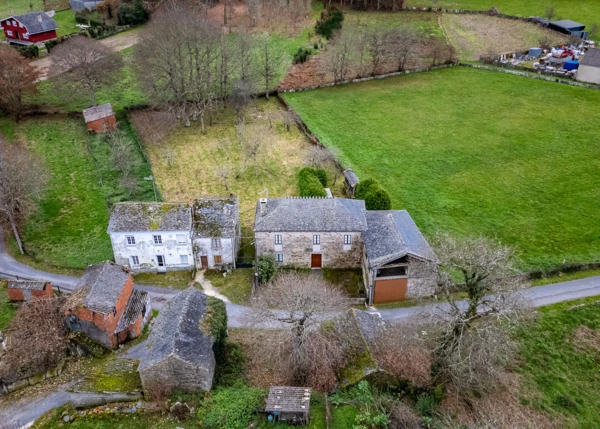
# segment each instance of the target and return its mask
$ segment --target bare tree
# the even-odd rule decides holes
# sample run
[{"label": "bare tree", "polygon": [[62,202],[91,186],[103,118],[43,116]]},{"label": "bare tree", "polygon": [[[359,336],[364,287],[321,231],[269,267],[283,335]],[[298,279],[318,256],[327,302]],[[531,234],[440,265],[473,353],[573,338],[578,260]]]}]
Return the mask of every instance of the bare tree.
[{"label": "bare tree", "polygon": [[[80,36],[76,36],[68,39],[63,43],[54,48],[51,57],[53,64],[53,73],[62,83],[70,85],[75,88],[81,88],[88,93],[92,105],[96,106],[96,93],[100,85],[110,82],[116,73],[120,71],[123,64],[120,54],[96,40]],[[63,90],[59,85],[57,89]]]},{"label": "bare tree", "polygon": [[273,46],[270,42],[270,37],[263,37],[258,44],[258,62],[260,73],[264,81],[266,98],[268,101],[270,86],[277,75],[278,70],[282,67],[285,59]]},{"label": "bare tree", "polygon": [[398,64],[398,71],[404,71],[409,61],[416,56],[416,52],[418,40],[417,36],[412,32],[408,30],[397,30],[391,32],[389,36],[392,56],[394,55]]},{"label": "bare tree", "polygon": [[301,119],[299,117],[296,113],[296,112],[290,109],[291,110],[282,110],[281,113],[284,121],[284,125],[287,131],[290,132],[292,127],[301,123]]},{"label": "bare tree", "polygon": [[555,15],[555,8],[554,6],[550,6],[545,9],[545,16],[547,19],[551,21]]},{"label": "bare tree", "polygon": [[[436,381],[452,384],[460,394],[481,392],[502,381],[506,364],[514,358],[515,344],[510,335],[510,329],[524,320],[525,299],[517,292],[525,285],[515,266],[514,250],[496,240],[480,237],[474,238],[456,239],[448,235],[441,235],[437,237],[436,254],[440,261],[439,282],[449,303],[449,311],[439,311],[434,316],[434,360],[432,370]],[[468,293],[465,306],[455,299],[452,292],[461,288],[456,279],[458,275],[464,283],[463,289]]]},{"label": "bare tree", "polygon": [[244,153],[244,168],[251,159],[254,166],[254,170],[255,176],[258,172],[259,161],[265,149],[269,146],[271,133],[267,130],[265,125],[246,125],[243,123],[239,123],[236,127],[237,134]]},{"label": "bare tree", "polygon": [[16,122],[20,120],[24,107],[23,97],[27,94],[34,93],[37,91],[35,83],[39,78],[40,74],[38,70],[30,65],[29,60],[25,58],[14,49],[8,46],[2,45],[0,48],[0,108],[10,114]]},{"label": "bare tree", "polygon": [[233,82],[233,87],[229,99],[229,103],[236,113],[237,123],[240,124],[244,122],[244,114],[246,109],[252,100],[253,96],[253,90],[251,82],[240,79],[238,79]]},{"label": "bare tree", "polygon": [[337,34],[333,42],[326,52],[325,61],[326,66],[333,75],[334,81],[336,83],[341,82],[347,79],[350,69],[354,43],[354,36],[352,32],[343,31]]},{"label": "bare tree", "polygon": [[233,169],[231,165],[232,164],[226,163],[228,164],[222,164],[216,167],[215,171],[215,175],[220,179],[226,191],[229,191],[229,179],[232,173]]},{"label": "bare tree", "polygon": [[368,49],[371,56],[372,68],[371,75],[377,75],[381,73],[381,68],[383,63],[387,57],[389,48],[386,34],[383,30],[376,29],[369,34],[368,39]]},{"label": "bare tree", "polygon": [[23,244],[19,232],[18,224],[23,220],[36,208],[37,199],[45,189],[48,179],[47,171],[41,161],[19,144],[13,144],[9,145],[2,141],[0,136],[0,213],[4,214],[10,223],[20,251],[24,255]]},{"label": "bare tree", "polygon": [[7,330],[6,351],[0,362],[0,381],[7,384],[12,383],[22,378],[29,377],[48,370],[56,366],[65,355],[67,346],[66,339],[66,329],[59,299],[55,298],[46,298],[42,299],[35,299],[21,306],[16,313]]},{"label": "bare tree", "polygon": [[164,143],[164,142],[171,131],[175,128],[176,120],[172,112],[166,111],[137,110],[131,113],[131,118],[135,125],[136,130],[139,134],[143,142],[158,145]]},{"label": "bare tree", "polygon": [[255,41],[251,34],[239,34],[236,39],[235,52],[235,61],[239,74],[239,80],[248,83],[253,81],[254,73],[254,67],[253,60],[256,48]]},{"label": "bare tree", "polygon": [[340,357],[336,344],[328,339],[319,328],[323,315],[341,312],[350,307],[350,301],[343,291],[319,277],[306,275],[294,272],[285,272],[278,275],[270,282],[259,288],[253,302],[256,311],[255,315],[261,320],[271,320],[276,323],[282,323],[290,327],[286,332],[290,347],[289,353],[284,357],[294,382],[302,385],[306,383],[314,385],[324,382],[324,378],[335,378],[332,369]]},{"label": "bare tree", "polygon": [[134,168],[136,168],[140,163],[136,156],[133,147],[134,142],[123,133],[119,131],[114,131],[106,135],[106,141],[110,148],[112,160],[112,164],[116,169],[120,171],[122,175],[122,179],[127,180],[130,176]]}]

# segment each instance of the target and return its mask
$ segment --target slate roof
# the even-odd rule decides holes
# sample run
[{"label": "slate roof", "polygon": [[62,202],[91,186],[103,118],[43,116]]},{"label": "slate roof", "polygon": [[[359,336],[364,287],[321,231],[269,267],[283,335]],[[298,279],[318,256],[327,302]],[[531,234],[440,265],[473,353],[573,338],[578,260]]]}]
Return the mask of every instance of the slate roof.
[{"label": "slate roof", "polygon": [[238,203],[236,199],[232,201],[228,198],[210,197],[203,197],[194,201],[193,206],[193,228],[196,237],[204,238],[221,237],[234,237],[237,235],[238,213]]},{"label": "slate roof", "polygon": [[80,280],[77,287],[80,288],[86,287],[89,291],[83,301],[83,305],[91,311],[102,314],[107,314],[112,312],[127,280],[129,275],[125,268],[110,261],[89,266],[87,268]]},{"label": "slate roof", "polygon": [[109,103],[102,105],[96,106],[83,110],[84,119],[86,124],[97,120],[107,118],[115,115],[112,105]]},{"label": "slate roof", "polygon": [[361,232],[366,230],[367,226],[365,215],[365,205],[363,200],[357,200],[341,198],[279,198],[277,199],[268,199],[266,203],[266,213],[261,215],[261,201],[257,203],[254,232]]},{"label": "slate roof", "polygon": [[37,281],[8,281],[8,289],[32,290],[43,290],[45,285],[49,282]]},{"label": "slate roof", "polygon": [[[50,17],[44,12],[31,12],[26,14],[16,15],[0,20],[0,22],[10,19],[14,19],[25,26],[27,30],[27,32],[31,35],[45,32],[58,29],[58,25],[54,19]],[[41,23],[39,18],[41,15]]]},{"label": "slate roof", "polygon": [[111,213],[108,229],[108,233],[115,232],[169,231],[190,231],[192,224],[192,213],[190,204],[184,203],[154,203],[132,202],[116,203]]},{"label": "slate roof", "polygon": [[402,257],[408,254],[428,260],[435,260],[435,254],[406,210],[390,211],[367,211],[366,215],[368,227],[363,237],[365,247],[370,266],[378,266]]},{"label": "slate roof", "polygon": [[600,67],[600,49],[593,48],[589,48],[591,49],[588,49],[580,63],[582,65],[584,65],[596,67]]},{"label": "slate roof", "polygon": [[191,364],[208,368],[214,366],[213,343],[213,338],[202,331],[201,322],[206,314],[208,307],[206,294],[196,289],[191,287],[180,293],[163,308],[156,319],[148,341],[149,349],[141,360],[138,371],[145,369],[163,361],[172,356]]},{"label": "slate roof", "polygon": [[562,28],[569,30],[575,28],[581,27],[585,27],[585,24],[583,24],[570,20],[560,20],[558,21],[550,21],[549,24]]},{"label": "slate roof", "polygon": [[120,319],[114,332],[117,334],[125,330],[130,326],[141,316],[143,317],[144,309],[148,301],[148,296],[147,292],[135,289],[133,292]]},{"label": "slate roof", "polygon": [[353,170],[349,168],[350,169],[345,170],[344,173],[345,178],[350,187],[355,187],[359,182],[358,176],[356,174]]}]

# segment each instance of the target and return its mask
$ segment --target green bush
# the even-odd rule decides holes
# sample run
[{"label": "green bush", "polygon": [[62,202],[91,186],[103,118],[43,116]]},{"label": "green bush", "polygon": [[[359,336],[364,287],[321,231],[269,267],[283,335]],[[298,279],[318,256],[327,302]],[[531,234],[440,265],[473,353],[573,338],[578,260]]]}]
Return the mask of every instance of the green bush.
[{"label": "green bush", "polygon": [[213,394],[206,399],[198,411],[198,418],[203,426],[209,429],[246,429],[250,425],[255,411],[260,410],[264,404],[264,397],[265,393],[263,389],[253,388],[248,387],[241,382],[237,382],[234,386],[221,388],[216,389]]},{"label": "green bush", "polygon": [[227,387],[235,385],[239,381],[245,379],[245,369],[246,357],[242,348],[239,344],[226,341],[224,349],[224,360],[218,364],[215,370],[215,387]]},{"label": "green bush", "polygon": [[328,40],[332,37],[334,30],[342,29],[342,23],[344,19],[344,16],[341,10],[334,6],[332,6],[326,10],[321,13],[321,19],[317,21],[315,29],[316,33],[324,36]]},{"label": "green bush", "polygon": [[373,192],[368,193],[365,199],[365,205],[367,210],[391,210],[391,200],[387,192],[380,188],[372,191]]},{"label": "green bush", "polygon": [[380,188],[380,185],[374,179],[370,178],[363,181],[359,182],[356,187],[355,196],[356,199],[365,199],[368,193],[375,189]]},{"label": "green bush", "polygon": [[144,7],[142,0],[134,0],[133,3],[121,3],[119,7],[119,13],[118,11],[119,21],[119,25],[132,25],[130,26],[140,25],[148,21],[149,17],[148,13]]},{"label": "green bush", "polygon": [[298,174],[298,187],[300,196],[305,197],[326,197],[327,195],[324,188],[327,184],[327,176],[325,170],[321,169],[307,168],[302,168]]},{"label": "green bush", "polygon": [[294,55],[294,64],[301,64],[306,62],[308,58],[312,53],[310,49],[299,47],[297,52]]},{"label": "green bush", "polygon": [[209,296],[207,299],[208,308],[203,323],[206,323],[208,334],[214,338],[213,349],[217,362],[224,360],[225,350],[225,344],[227,337],[227,313],[225,303],[217,298]]},{"label": "green bush", "polygon": [[437,405],[435,400],[432,396],[428,395],[421,395],[418,399],[415,405],[417,411],[424,416],[432,416],[435,409]]},{"label": "green bush", "polygon": [[39,48],[35,45],[29,45],[27,46],[23,46],[15,48],[21,53],[22,57],[23,56],[30,59],[37,58],[39,57]]},{"label": "green bush", "polygon": [[255,270],[257,271],[259,280],[260,282],[265,283],[271,280],[274,275],[276,271],[276,266],[274,257],[270,255],[260,255],[257,264],[255,264]]}]

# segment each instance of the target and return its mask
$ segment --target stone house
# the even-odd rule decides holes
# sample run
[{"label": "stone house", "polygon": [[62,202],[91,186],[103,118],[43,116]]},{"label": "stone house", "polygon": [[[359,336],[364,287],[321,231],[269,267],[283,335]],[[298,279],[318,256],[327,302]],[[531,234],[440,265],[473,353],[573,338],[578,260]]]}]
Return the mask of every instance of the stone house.
[{"label": "stone house", "polygon": [[261,199],[257,205],[254,231],[257,256],[272,255],[279,265],[301,268],[362,268],[365,292],[368,304],[398,301],[411,297],[426,296],[434,294],[435,284],[432,274],[435,270],[435,255],[407,211],[367,211],[363,200],[339,198],[279,198],[275,199]]},{"label": "stone house", "polygon": [[239,201],[232,196],[228,198],[206,197],[197,199],[189,203],[151,203],[131,202],[114,204],[107,232],[110,236],[116,262],[136,272],[163,272],[175,270],[214,269],[229,265],[235,268],[235,262],[240,243]]},{"label": "stone house", "polygon": [[116,130],[117,124],[116,116],[111,104],[109,103],[103,105],[95,106],[83,110],[84,119],[88,130],[97,133],[103,133]]},{"label": "stone house", "polygon": [[140,335],[151,314],[150,300],[146,292],[134,289],[132,276],[127,268],[109,261],[89,266],[80,280],[77,287],[77,291],[70,296],[66,308],[66,322],[69,328],[74,331],[81,331],[97,342],[108,348],[114,349],[120,344]]},{"label": "stone house", "polygon": [[577,73],[577,80],[596,84],[600,84],[600,49],[589,48],[580,63]]},{"label": "stone house", "polygon": [[210,325],[206,319],[209,307],[207,297],[203,292],[191,287],[176,295],[159,314],[155,322],[148,341],[149,348],[140,361],[138,369],[145,393],[149,393],[158,388],[163,395],[178,391],[191,392],[210,391],[214,374],[216,362],[213,348],[214,340],[211,334]]},{"label": "stone house", "polygon": [[52,298],[54,295],[51,282],[37,281],[8,281],[8,296],[10,301],[29,301],[35,298]]}]

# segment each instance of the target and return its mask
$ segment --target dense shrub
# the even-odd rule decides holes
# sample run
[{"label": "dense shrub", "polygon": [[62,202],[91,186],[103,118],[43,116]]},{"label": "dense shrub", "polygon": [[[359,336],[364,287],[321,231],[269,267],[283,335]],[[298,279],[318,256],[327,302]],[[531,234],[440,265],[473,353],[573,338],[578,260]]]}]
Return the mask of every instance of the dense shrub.
[{"label": "dense shrub", "polygon": [[294,55],[294,61],[293,59],[294,64],[301,64],[306,62],[308,58],[312,53],[310,49],[299,47],[297,52]]},{"label": "dense shrub", "polygon": [[210,335],[214,338],[213,349],[217,362],[223,361],[225,354],[225,344],[227,337],[227,314],[224,302],[216,298],[208,296],[207,299],[208,308],[204,320],[206,323],[207,329],[210,330]]},{"label": "dense shrub", "polygon": [[324,189],[327,184],[327,176],[325,170],[312,168],[302,168],[298,175],[298,185],[300,196],[305,197],[326,197],[327,195]]},{"label": "dense shrub", "polygon": [[16,48],[23,56],[30,59],[37,58],[39,57],[39,48],[35,45],[30,45],[28,46],[21,46]]},{"label": "dense shrub", "polygon": [[130,26],[140,25],[148,21],[149,17],[148,13],[144,7],[142,0],[135,0],[131,3],[121,3],[118,14],[119,18],[119,24],[122,25],[132,25]]},{"label": "dense shrub", "polygon": [[344,19],[344,16],[341,10],[334,6],[333,6],[322,12],[320,21],[318,19],[315,29],[316,33],[324,36],[328,41],[332,36],[334,31],[342,28],[342,23]]},{"label": "dense shrub", "polygon": [[369,178],[357,185],[355,196],[356,199],[361,199],[365,200],[365,205],[368,210],[391,210],[391,200],[388,193],[373,179]]},{"label": "dense shrub", "polygon": [[203,426],[209,429],[244,429],[249,427],[255,411],[264,408],[264,397],[265,393],[263,389],[251,388],[245,385],[241,382],[239,382],[230,387],[217,388],[212,395],[205,400],[198,412],[198,418],[201,422]]},{"label": "dense shrub", "polygon": [[271,280],[274,275],[276,271],[276,266],[274,257],[270,255],[263,255],[259,257],[255,269],[258,274],[259,282],[265,283]]},{"label": "dense shrub", "polygon": [[239,344],[228,341],[226,340],[224,350],[224,359],[216,366],[214,387],[226,387],[235,385],[239,381],[245,379],[246,375],[245,372],[246,356],[243,349]]}]

